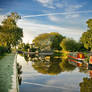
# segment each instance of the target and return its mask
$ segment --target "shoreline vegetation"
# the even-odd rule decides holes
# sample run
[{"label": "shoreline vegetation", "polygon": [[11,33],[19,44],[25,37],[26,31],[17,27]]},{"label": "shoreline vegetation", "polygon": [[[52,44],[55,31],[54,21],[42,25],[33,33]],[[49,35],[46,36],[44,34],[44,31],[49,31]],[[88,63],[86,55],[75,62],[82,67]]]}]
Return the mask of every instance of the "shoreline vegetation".
[{"label": "shoreline vegetation", "polygon": [[7,18],[2,21],[2,25],[0,25],[0,52],[1,58],[3,54],[4,53],[11,52],[12,50],[12,48],[14,48],[21,51],[30,52],[42,52],[40,53],[45,52],[45,53],[50,52],[62,52],[64,53],[62,58],[64,58],[68,55],[65,53],[74,52],[81,52],[85,53],[89,51],[91,51],[92,47],[91,44],[92,44],[91,40],[92,36],[91,31],[92,31],[91,22],[92,24],[92,19],[90,19],[86,22],[88,25],[88,30],[82,34],[81,39],[80,37],[80,41],[78,41],[78,42],[71,38],[68,38],[57,32],[46,33],[40,34],[36,37],[33,39],[32,44],[28,43],[23,43],[22,41],[23,33],[23,29],[22,29],[17,26],[17,22],[20,18],[21,20],[21,16],[19,16],[16,12],[12,12],[11,14],[7,16]]}]

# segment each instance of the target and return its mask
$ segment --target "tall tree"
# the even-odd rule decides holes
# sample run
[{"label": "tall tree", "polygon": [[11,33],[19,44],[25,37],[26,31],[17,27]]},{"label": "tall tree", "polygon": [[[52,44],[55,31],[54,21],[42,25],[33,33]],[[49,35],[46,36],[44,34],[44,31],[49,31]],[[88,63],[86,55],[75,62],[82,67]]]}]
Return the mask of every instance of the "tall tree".
[{"label": "tall tree", "polygon": [[88,25],[88,30],[82,34],[82,38],[81,36],[80,40],[84,45],[85,48],[92,51],[92,19],[90,19],[86,22]]},{"label": "tall tree", "polygon": [[0,27],[0,45],[6,46],[10,48],[15,46],[20,43],[21,40],[22,42],[23,33],[22,29],[17,26],[17,20],[21,18],[17,13],[12,13],[8,16],[7,17],[7,18],[2,21],[2,25]]}]

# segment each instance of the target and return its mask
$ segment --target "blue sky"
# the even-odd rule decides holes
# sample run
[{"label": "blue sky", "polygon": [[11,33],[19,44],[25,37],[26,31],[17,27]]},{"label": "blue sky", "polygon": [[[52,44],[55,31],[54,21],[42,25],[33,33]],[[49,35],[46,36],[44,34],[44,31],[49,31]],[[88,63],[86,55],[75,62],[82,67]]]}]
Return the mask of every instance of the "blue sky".
[{"label": "blue sky", "polygon": [[58,32],[63,35],[69,37],[71,37],[78,41],[84,31],[88,30],[87,29],[86,21],[91,18],[92,18],[92,0],[0,0],[0,23],[3,20],[4,16],[10,13],[11,12],[16,12],[23,17],[22,18],[22,19],[18,21],[18,26],[19,26],[24,29],[24,42],[32,42],[33,39],[39,34],[49,32]]}]

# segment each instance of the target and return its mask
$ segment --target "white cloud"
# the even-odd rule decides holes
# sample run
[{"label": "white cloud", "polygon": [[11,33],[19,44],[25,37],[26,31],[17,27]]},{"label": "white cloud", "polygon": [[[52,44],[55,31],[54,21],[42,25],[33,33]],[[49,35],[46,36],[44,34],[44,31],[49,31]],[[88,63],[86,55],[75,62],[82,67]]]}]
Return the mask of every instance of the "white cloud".
[{"label": "white cloud", "polygon": [[[57,0],[36,0],[39,2],[45,7],[52,8],[53,9],[58,8],[62,8],[64,6],[62,2]],[[55,2],[56,1],[58,2]]]},{"label": "white cloud", "polygon": [[[73,3],[75,4],[70,4],[70,1],[64,0],[60,1],[56,0],[36,0],[39,2],[45,7],[51,8],[55,9],[60,8],[64,9],[65,12],[69,14],[65,15],[66,18],[68,18],[72,17],[70,18],[76,18],[80,16],[80,14],[72,14],[70,13],[75,12],[79,10],[80,8],[84,7],[85,3],[84,2],[80,4],[77,4]],[[70,16],[70,15],[71,15],[72,16]],[[69,16],[69,17],[68,17],[68,16]]]},{"label": "white cloud", "polygon": [[73,12],[77,12],[78,10],[84,6],[85,5],[79,4],[81,5],[76,4],[78,5],[70,5],[66,6],[65,11],[66,12],[71,14],[69,14],[68,15],[67,13],[66,18],[75,18],[80,17],[80,13],[76,14],[72,14],[70,13]]},{"label": "white cloud", "polygon": [[82,7],[84,6],[82,5],[70,5],[66,7],[68,8],[64,9],[66,10],[64,11],[71,12],[75,11],[81,8]]},{"label": "white cloud", "polygon": [[39,2],[45,7],[51,8],[55,8],[53,4],[53,0],[36,0]]},{"label": "white cloud", "polygon": [[47,17],[49,18],[49,19],[54,22],[60,22],[61,20],[61,19],[55,16],[51,15]]},{"label": "white cloud", "polygon": [[74,14],[70,15],[72,14],[68,14],[64,17],[67,18],[71,18],[69,19],[73,18],[77,18],[80,17],[80,14]]},{"label": "white cloud", "polygon": [[40,24],[38,22],[34,22],[26,20],[22,20],[24,19],[20,20],[18,23],[18,27],[19,25],[22,29],[23,27],[24,35],[24,39],[23,37],[24,42],[27,42],[25,43],[30,42],[31,43],[34,38],[40,34],[45,33],[54,32],[58,32],[63,35],[68,37],[72,37],[76,40],[79,40],[80,37],[83,31],[83,30],[76,29],[66,28],[61,27],[57,26],[50,25]]},{"label": "white cloud", "polygon": [[53,0],[36,0],[43,4],[53,3],[52,2]]}]

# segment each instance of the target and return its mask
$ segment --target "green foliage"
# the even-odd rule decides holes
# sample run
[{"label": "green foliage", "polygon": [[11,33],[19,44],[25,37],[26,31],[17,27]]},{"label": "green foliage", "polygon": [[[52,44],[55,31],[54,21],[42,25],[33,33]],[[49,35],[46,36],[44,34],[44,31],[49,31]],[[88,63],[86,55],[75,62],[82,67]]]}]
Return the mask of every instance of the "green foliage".
[{"label": "green foliage", "polygon": [[43,51],[50,51],[56,49],[61,49],[61,47],[59,45],[61,41],[64,37],[58,33],[56,32],[50,32],[52,33],[47,33],[41,34],[34,39],[33,42],[35,45],[35,46],[39,48]]},{"label": "green foliage", "polygon": [[18,45],[18,51],[24,51],[35,52],[37,50],[39,50],[33,46],[31,45],[33,44],[26,43],[28,44],[22,43]]},{"label": "green foliage", "polygon": [[68,51],[77,51],[78,49],[78,44],[75,40],[67,38],[63,39],[64,40],[60,43],[60,47],[61,46],[63,50]]},{"label": "green foliage", "polygon": [[88,27],[88,28],[87,32],[85,32],[83,33],[81,38],[80,39],[80,40],[84,45],[85,48],[89,50],[92,50],[92,19],[90,19],[87,21]]},{"label": "green foliage", "polygon": [[52,34],[54,35],[51,41],[52,41],[51,48],[54,50],[61,50],[63,48],[60,47],[60,43],[65,37],[64,38],[61,34],[57,33]]},{"label": "green foliage", "polygon": [[34,43],[36,47],[40,48],[42,50],[48,50],[46,49],[50,50],[50,44],[51,46],[50,38],[50,34],[48,33],[43,33],[45,34],[41,34],[34,39],[33,42]]},{"label": "green foliage", "polygon": [[77,51],[82,51],[83,52],[87,51],[87,50],[82,43],[78,42],[80,43],[77,43]]},{"label": "green foliage", "polygon": [[28,51],[29,47],[30,49],[30,44],[28,42],[27,44],[25,44],[23,49],[25,50],[23,51]]},{"label": "green foliage", "polygon": [[18,45],[18,49],[20,50],[24,50],[23,49],[25,45],[25,43],[22,43]]},{"label": "green foliage", "polygon": [[7,48],[3,47],[0,46],[0,55],[7,51]]},{"label": "green foliage", "polygon": [[3,46],[7,46],[9,48],[14,47],[20,43],[22,41],[23,33],[22,29],[17,26],[16,21],[21,18],[20,17],[17,13],[12,13],[8,16],[7,17],[7,18],[2,21],[2,25],[0,27],[0,45]]}]

